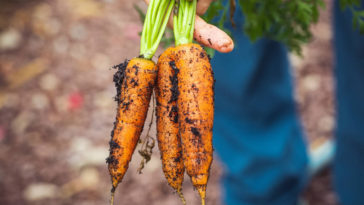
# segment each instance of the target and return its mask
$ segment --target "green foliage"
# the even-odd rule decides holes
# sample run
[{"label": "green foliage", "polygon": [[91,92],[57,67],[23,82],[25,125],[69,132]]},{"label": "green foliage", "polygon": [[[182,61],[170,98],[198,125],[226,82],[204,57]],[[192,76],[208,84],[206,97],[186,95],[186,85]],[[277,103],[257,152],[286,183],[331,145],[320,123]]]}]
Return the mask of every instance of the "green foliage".
[{"label": "green foliage", "polygon": [[262,1],[254,0],[238,0],[246,17],[246,21],[244,26],[244,30],[253,41],[257,40],[260,36],[266,36],[275,40],[280,41],[287,45],[289,49],[299,54],[301,51],[300,45],[308,42],[312,35],[309,29],[311,24],[317,22],[319,15],[319,8],[323,6],[324,2],[321,0],[306,0],[308,1],[296,0],[285,1],[279,0],[266,0]]},{"label": "green foliage", "polygon": [[353,11],[353,26],[354,28],[359,30],[360,34],[364,35],[364,11]]},{"label": "green foliage", "polygon": [[349,9],[350,9],[353,15],[353,21],[352,19],[353,25],[353,26],[356,30],[357,28],[361,34],[364,34],[364,10],[362,10],[358,9],[362,7],[361,2],[360,0],[340,0],[340,6],[342,10]]},{"label": "green foliage", "polygon": [[[320,9],[326,8],[323,0],[237,0],[238,3],[245,17],[245,21],[243,27],[244,31],[253,42],[262,37],[265,37],[282,42],[287,46],[289,50],[301,55],[301,46],[309,41],[312,37],[310,29],[310,25],[317,22],[320,14]],[[222,29],[225,30],[223,23],[227,18],[227,8],[229,5],[225,6],[222,4],[223,0],[216,0],[209,8],[207,12],[204,16],[204,19]],[[342,9],[349,8],[353,11],[353,27],[364,33],[364,10],[356,10],[356,8],[361,6],[360,4],[361,0],[340,0],[340,5]],[[217,21],[213,18],[220,15],[221,15]],[[230,12],[236,10],[233,7]]]},{"label": "green foliage", "polygon": [[[290,50],[300,54],[301,50],[301,45],[308,42],[312,36],[312,35],[309,29],[311,24],[318,21],[319,13],[319,9],[325,6],[323,0],[242,0],[237,0],[241,9],[245,16],[245,21],[243,27],[244,31],[251,40],[255,41],[262,37],[267,37],[284,43]],[[204,19],[211,19],[211,16],[217,13],[216,9],[220,9],[224,7],[222,4],[222,0],[217,0],[214,4],[219,5],[214,7],[210,7]],[[219,22],[214,24],[220,28],[224,28],[222,24]],[[227,12],[224,12],[226,20]]]},{"label": "green foliage", "polygon": [[208,47],[204,47],[204,49],[206,52],[210,57],[211,58],[213,58],[215,54],[216,51],[213,49]]},{"label": "green foliage", "polygon": [[360,6],[360,0],[341,0],[339,1],[340,7],[343,10],[348,7],[359,6]]},{"label": "green foliage", "polygon": [[137,4],[133,4],[134,9],[136,10],[139,16],[140,21],[143,23],[144,23],[145,17],[146,16],[144,12],[142,10]]}]

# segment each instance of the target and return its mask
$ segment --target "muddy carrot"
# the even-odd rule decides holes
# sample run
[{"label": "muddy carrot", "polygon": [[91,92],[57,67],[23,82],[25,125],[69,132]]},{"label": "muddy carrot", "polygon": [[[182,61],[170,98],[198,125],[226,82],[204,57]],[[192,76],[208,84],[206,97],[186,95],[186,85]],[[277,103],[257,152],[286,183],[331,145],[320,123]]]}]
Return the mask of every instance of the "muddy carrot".
[{"label": "muddy carrot", "polygon": [[193,184],[199,192],[203,205],[206,195],[206,189],[209,176],[209,172],[213,157],[212,135],[214,108],[214,93],[213,89],[214,81],[212,70],[209,61],[208,57],[204,50],[198,44],[185,44],[176,47],[176,66],[179,70],[178,75],[178,83],[179,97],[177,102],[178,108],[178,113],[179,129],[182,143],[184,164],[188,175],[190,176]]},{"label": "muddy carrot", "polygon": [[116,119],[111,135],[110,146],[110,154],[107,161],[112,183],[111,196],[111,204],[113,200],[115,189],[122,180],[128,168],[128,166],[143,128],[151,96],[156,79],[157,74],[155,64],[151,59],[153,56],[163,35],[168,19],[174,5],[174,1],[170,0],[152,0],[147,12],[146,18],[144,24],[141,40],[140,57],[133,59],[118,66],[118,72],[114,75],[114,79],[117,89],[117,94],[116,98],[118,105]]},{"label": "muddy carrot", "polygon": [[159,57],[157,65],[158,69],[158,74],[156,86],[157,112],[157,133],[158,145],[161,155],[163,172],[170,186],[177,191],[183,203],[185,204],[185,200],[182,193],[182,185],[184,177],[184,165],[182,159],[182,150],[178,124],[178,110],[177,106],[178,90],[177,77],[178,71],[175,66],[173,58],[173,47],[170,47]]},{"label": "muddy carrot", "polygon": [[[112,133],[112,138],[110,142],[110,156],[107,160],[109,166],[109,170],[112,177],[112,185],[114,190],[123,177],[128,167],[128,164],[131,158],[143,127],[156,77],[156,68],[153,61],[141,58],[133,58],[128,64],[120,66],[119,69],[123,69],[124,78],[120,87],[120,92],[118,97],[117,95],[118,106],[116,119]],[[117,82],[121,81],[115,76]]]},{"label": "muddy carrot", "polygon": [[191,178],[193,184],[200,194],[202,204],[205,205],[206,191],[209,173],[213,157],[212,134],[214,107],[214,93],[213,89],[214,83],[214,79],[212,69],[207,55],[200,45],[192,43],[196,9],[196,1],[180,0],[178,13],[174,15],[174,32],[176,43],[174,51],[175,66],[179,69],[177,74],[179,95],[177,102],[178,112],[179,132],[181,137],[184,165],[187,173]]}]

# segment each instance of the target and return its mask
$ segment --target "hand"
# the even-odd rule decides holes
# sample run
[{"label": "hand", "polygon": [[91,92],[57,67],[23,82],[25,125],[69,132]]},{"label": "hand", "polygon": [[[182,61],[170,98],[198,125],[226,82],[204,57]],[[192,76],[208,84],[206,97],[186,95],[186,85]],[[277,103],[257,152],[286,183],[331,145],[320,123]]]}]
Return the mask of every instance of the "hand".
[{"label": "hand", "polygon": [[[207,23],[202,18],[198,16],[204,14],[207,10],[210,4],[213,0],[199,0],[197,4],[197,13],[195,21],[194,39],[205,46],[212,48],[218,51],[223,53],[227,53],[232,51],[234,47],[234,44],[232,40],[226,33],[215,26]],[[173,28],[172,17],[169,22],[169,26]],[[149,4],[149,0],[143,0],[148,4]]]}]

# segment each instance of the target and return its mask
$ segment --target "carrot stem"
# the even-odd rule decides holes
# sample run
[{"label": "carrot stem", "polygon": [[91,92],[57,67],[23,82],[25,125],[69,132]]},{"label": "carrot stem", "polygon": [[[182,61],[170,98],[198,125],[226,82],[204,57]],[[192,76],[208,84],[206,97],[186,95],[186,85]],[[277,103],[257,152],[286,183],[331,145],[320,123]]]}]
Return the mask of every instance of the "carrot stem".
[{"label": "carrot stem", "polygon": [[[174,4],[174,0],[172,0],[169,5],[168,8],[167,13],[166,11],[166,16],[165,16],[163,21],[162,24],[161,30],[164,31],[168,22],[170,14],[173,8]],[[156,43],[155,43],[152,48],[154,51],[155,52],[158,46],[158,45],[161,40],[163,36],[163,33],[165,32],[159,32],[156,40],[154,41],[159,43]]]},{"label": "carrot stem", "polygon": [[[157,24],[161,24],[164,19],[165,15],[164,13],[158,12],[154,19],[153,18],[153,22],[156,22]],[[166,9],[168,6],[169,2],[167,1],[163,1],[160,5],[161,9]],[[153,32],[152,35],[152,39],[155,40],[158,34],[158,32]]]},{"label": "carrot stem", "polygon": [[146,17],[143,28],[141,40],[140,51],[140,55],[147,59],[151,59],[155,53],[157,49],[164,32],[171,12],[175,2],[175,0],[151,0],[147,12]]},{"label": "carrot stem", "polygon": [[196,11],[197,0],[180,0],[179,2],[179,6],[178,13],[174,14],[174,18],[173,20],[174,24],[174,28],[175,42],[176,46],[189,43],[192,43],[193,37],[194,28]]}]

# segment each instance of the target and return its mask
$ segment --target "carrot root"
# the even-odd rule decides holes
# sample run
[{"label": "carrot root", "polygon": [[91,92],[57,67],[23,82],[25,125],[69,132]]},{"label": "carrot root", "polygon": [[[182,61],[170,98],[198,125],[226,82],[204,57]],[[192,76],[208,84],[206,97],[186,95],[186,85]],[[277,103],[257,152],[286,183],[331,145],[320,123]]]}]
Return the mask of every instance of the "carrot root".
[{"label": "carrot root", "polygon": [[129,164],[143,128],[150,100],[156,77],[156,74],[154,62],[150,60],[138,58],[133,58],[125,68],[125,64],[121,69],[121,72],[117,72],[114,78],[118,93],[116,99],[118,102],[118,106],[116,120],[114,124],[114,128],[111,134],[110,147],[110,155],[107,159],[108,166],[112,181],[113,190],[115,190],[117,186],[122,180],[128,168]]},{"label": "carrot root", "polygon": [[183,205],[186,205],[186,201],[182,192],[182,189],[178,190],[177,191],[177,192],[181,201]]},{"label": "carrot root", "polygon": [[186,44],[175,47],[175,58],[176,66],[179,70],[178,75],[178,88],[179,96],[177,101],[178,111],[179,132],[181,137],[184,164],[187,174],[189,175],[194,186],[198,191],[203,202],[205,200],[206,188],[209,176],[209,172],[213,158],[212,133],[214,110],[214,77],[208,57],[202,47],[196,44]]},{"label": "carrot root", "polygon": [[157,112],[157,133],[158,145],[161,155],[163,171],[169,185],[178,192],[181,198],[181,192],[184,175],[184,167],[182,159],[182,152],[181,141],[179,133],[178,120],[177,97],[178,97],[177,72],[174,68],[173,53],[173,48],[169,48],[160,56],[157,65],[158,69],[158,73],[156,86]]},{"label": "carrot root", "polygon": [[113,191],[111,192],[110,205],[114,205],[114,200],[115,192]]}]

